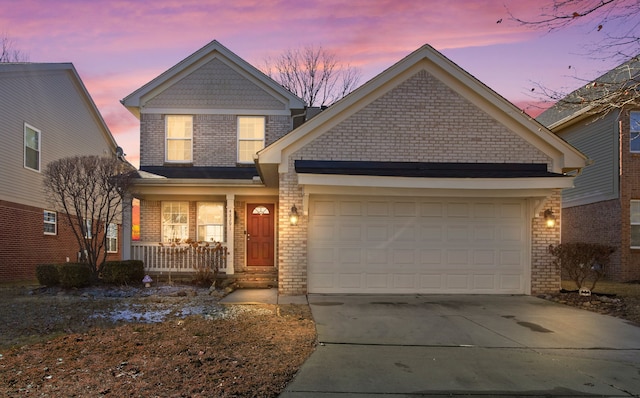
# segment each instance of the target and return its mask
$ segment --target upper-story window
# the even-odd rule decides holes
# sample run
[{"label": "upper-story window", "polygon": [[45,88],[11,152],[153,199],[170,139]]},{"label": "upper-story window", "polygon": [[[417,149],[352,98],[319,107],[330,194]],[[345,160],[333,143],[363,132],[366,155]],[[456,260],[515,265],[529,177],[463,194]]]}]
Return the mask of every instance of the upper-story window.
[{"label": "upper-story window", "polygon": [[166,115],[166,162],[187,163],[192,162],[193,124],[193,117],[189,115]]},{"label": "upper-story window", "polygon": [[631,111],[630,114],[630,151],[640,153],[640,111]]},{"label": "upper-story window", "polygon": [[240,116],[238,119],[238,163],[253,163],[255,154],[264,147],[265,141],[265,117],[259,116]]},{"label": "upper-story window", "polygon": [[40,171],[40,161],[41,139],[41,131],[25,123],[24,126],[24,167],[30,169],[37,171]]}]

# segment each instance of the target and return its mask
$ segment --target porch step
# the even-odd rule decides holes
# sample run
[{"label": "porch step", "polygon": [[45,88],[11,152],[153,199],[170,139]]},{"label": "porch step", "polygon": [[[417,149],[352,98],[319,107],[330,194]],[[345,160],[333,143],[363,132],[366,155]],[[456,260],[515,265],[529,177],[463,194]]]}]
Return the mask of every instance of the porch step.
[{"label": "porch step", "polygon": [[249,271],[241,272],[231,275],[219,275],[219,281],[223,286],[234,285],[239,289],[246,289],[273,288],[278,286],[277,277],[277,271],[273,270],[268,271]]}]

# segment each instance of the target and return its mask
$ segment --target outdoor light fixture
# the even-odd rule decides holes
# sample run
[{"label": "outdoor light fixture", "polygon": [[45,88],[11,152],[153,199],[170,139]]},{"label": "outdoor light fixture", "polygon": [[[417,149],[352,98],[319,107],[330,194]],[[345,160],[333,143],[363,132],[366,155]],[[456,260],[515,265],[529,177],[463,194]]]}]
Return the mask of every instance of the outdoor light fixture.
[{"label": "outdoor light fixture", "polygon": [[299,218],[298,212],[296,207],[294,204],[291,209],[290,216],[290,224],[293,226],[297,225]]},{"label": "outdoor light fixture", "polygon": [[555,227],[556,222],[556,218],[551,209],[547,209],[544,213],[544,217],[546,224],[547,228],[551,228]]}]

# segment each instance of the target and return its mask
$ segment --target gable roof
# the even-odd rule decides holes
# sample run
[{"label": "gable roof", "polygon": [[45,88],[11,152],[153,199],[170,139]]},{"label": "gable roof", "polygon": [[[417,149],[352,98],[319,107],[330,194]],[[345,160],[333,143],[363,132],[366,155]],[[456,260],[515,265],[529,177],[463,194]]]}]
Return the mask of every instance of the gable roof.
[{"label": "gable roof", "polygon": [[[578,170],[585,166],[586,157],[576,149],[527,115],[514,105],[495,92],[430,46],[424,45],[336,103],[320,114],[258,153],[256,157],[256,162],[263,178],[271,180],[280,172],[287,172],[289,165],[286,160],[288,156],[345,119],[395,87],[421,70],[425,70],[457,93],[494,118],[515,133],[553,159],[554,173],[562,173]],[[275,171],[273,165],[279,165]]]},{"label": "gable roof", "polygon": [[215,39],[209,43],[126,97],[120,102],[138,118],[140,114],[140,108],[144,106],[145,97],[157,95],[205,63],[216,58],[224,61],[273,95],[281,98],[289,104],[289,108],[297,109],[305,106],[304,101],[283,87],[274,80],[232,52]]},{"label": "gable roof", "polygon": [[615,102],[621,100],[617,94],[620,90],[629,86],[630,81],[636,88],[636,93],[629,96],[628,100],[633,100],[638,97],[637,87],[640,82],[640,55],[637,55],[567,95],[538,116],[537,120],[550,129],[555,130],[563,126],[574,123],[597,112],[599,108],[611,101]]},{"label": "gable roof", "polygon": [[67,73],[79,91],[82,98],[85,102],[96,122],[103,132],[105,139],[115,152],[118,146],[112,134],[97,107],[72,63],[0,63],[0,73],[16,73],[25,75],[30,74],[43,74],[55,72]]}]

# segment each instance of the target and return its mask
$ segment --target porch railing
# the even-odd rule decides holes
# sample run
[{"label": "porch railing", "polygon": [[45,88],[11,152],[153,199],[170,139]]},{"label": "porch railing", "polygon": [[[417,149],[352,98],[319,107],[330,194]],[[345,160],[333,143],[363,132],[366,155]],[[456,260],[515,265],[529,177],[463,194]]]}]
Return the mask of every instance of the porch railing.
[{"label": "porch railing", "polygon": [[217,265],[219,272],[226,272],[227,268],[226,257],[226,247],[219,251],[207,250],[199,250],[182,246],[172,247],[166,244],[162,247],[159,243],[145,242],[138,242],[134,241],[131,245],[131,259],[143,261],[145,272],[150,273],[167,273],[184,274],[196,272],[198,267]]}]

